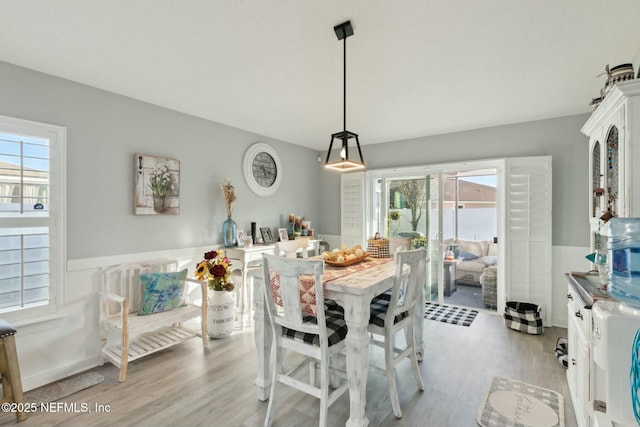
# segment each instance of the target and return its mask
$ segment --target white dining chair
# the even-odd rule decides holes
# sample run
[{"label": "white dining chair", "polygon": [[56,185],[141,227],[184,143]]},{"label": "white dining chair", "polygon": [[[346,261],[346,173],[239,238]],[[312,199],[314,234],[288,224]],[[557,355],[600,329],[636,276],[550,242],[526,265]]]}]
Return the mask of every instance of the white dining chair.
[{"label": "white dining chair", "polygon": [[[395,255],[395,272],[394,285],[392,289],[374,298],[371,304],[371,313],[368,328],[369,333],[384,337],[383,341],[372,339],[371,343],[383,347],[385,351],[385,366],[383,371],[388,381],[391,401],[394,413],[397,418],[402,417],[397,388],[395,372],[396,366],[405,358],[409,358],[417,385],[419,390],[423,391],[424,387],[419,369],[415,346],[415,310],[423,310],[423,303],[419,301],[420,289],[425,280],[426,254],[424,247],[416,250],[406,251],[398,251]],[[397,331],[405,330],[406,348],[396,348],[394,337]]]},{"label": "white dining chair", "polygon": [[279,256],[284,256],[290,258],[296,258],[299,250],[301,250],[302,258],[308,258],[308,251],[309,239],[305,237],[306,238],[299,238],[294,240],[282,241],[276,243],[274,250],[274,255]]},{"label": "white dining chair", "polygon": [[[323,427],[327,425],[328,408],[348,389],[348,385],[345,372],[330,368],[331,362],[345,346],[347,328],[343,312],[327,310],[324,304],[323,282],[324,262],[320,260],[297,259],[272,255],[263,255],[263,279],[266,311],[272,326],[275,354],[272,375],[272,382],[268,407],[264,425],[268,427],[272,425],[277,398],[277,384],[282,383],[320,399],[319,425]],[[304,355],[303,359],[291,369],[285,370],[284,361],[287,352],[294,352]],[[308,382],[301,379],[306,377],[303,372],[305,368],[309,368]],[[318,387],[315,370],[319,368],[320,374]],[[333,381],[338,378],[338,385]]]}]

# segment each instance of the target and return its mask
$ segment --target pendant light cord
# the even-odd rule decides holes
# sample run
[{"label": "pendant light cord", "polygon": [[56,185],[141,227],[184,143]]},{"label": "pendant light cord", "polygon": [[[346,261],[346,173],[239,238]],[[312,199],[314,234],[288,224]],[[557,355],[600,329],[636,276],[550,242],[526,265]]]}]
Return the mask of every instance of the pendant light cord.
[{"label": "pendant light cord", "polygon": [[343,41],[344,42],[343,59],[343,128],[345,139],[346,141],[346,45],[347,37],[345,37]]}]

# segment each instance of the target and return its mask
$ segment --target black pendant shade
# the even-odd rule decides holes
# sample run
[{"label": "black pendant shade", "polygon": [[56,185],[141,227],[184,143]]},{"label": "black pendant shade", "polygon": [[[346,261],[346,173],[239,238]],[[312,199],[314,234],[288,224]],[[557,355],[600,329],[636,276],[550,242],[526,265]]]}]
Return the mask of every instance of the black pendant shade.
[{"label": "black pendant shade", "polygon": [[[363,170],[365,166],[359,142],[358,135],[346,129],[346,39],[353,34],[353,29],[349,20],[334,27],[337,38],[344,41],[343,95],[343,130],[332,134],[330,145],[327,155],[325,164],[325,168],[341,171],[348,171]],[[357,149],[360,158],[360,162],[349,159],[349,150],[348,143],[350,139],[355,139]],[[333,147],[335,139],[341,141],[341,147],[339,159],[334,161],[330,161]]]}]

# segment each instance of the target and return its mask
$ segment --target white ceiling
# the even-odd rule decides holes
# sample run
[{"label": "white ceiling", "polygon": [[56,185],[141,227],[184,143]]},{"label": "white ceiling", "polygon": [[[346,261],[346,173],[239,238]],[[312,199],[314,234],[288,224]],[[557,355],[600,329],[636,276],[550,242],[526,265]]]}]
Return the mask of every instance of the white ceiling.
[{"label": "white ceiling", "polygon": [[640,1],[636,0],[306,0],[0,0],[0,60],[288,142],[321,150],[327,148],[331,133],[342,130],[342,44],[336,37],[332,26],[351,19],[355,34],[347,40],[347,129],[360,134],[361,144],[367,144],[589,112],[589,99],[597,97],[606,77],[596,77],[606,66],[640,61]]}]

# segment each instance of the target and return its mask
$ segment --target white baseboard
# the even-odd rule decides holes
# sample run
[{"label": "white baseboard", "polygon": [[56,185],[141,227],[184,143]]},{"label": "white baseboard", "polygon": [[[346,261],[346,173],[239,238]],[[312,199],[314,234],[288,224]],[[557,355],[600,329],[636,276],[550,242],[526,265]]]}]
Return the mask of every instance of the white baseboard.
[{"label": "white baseboard", "polygon": [[52,369],[41,371],[34,375],[22,376],[22,385],[25,392],[60,380],[84,371],[94,368],[99,365],[99,356],[91,356],[91,357],[66,365],[61,366],[59,365]]}]

